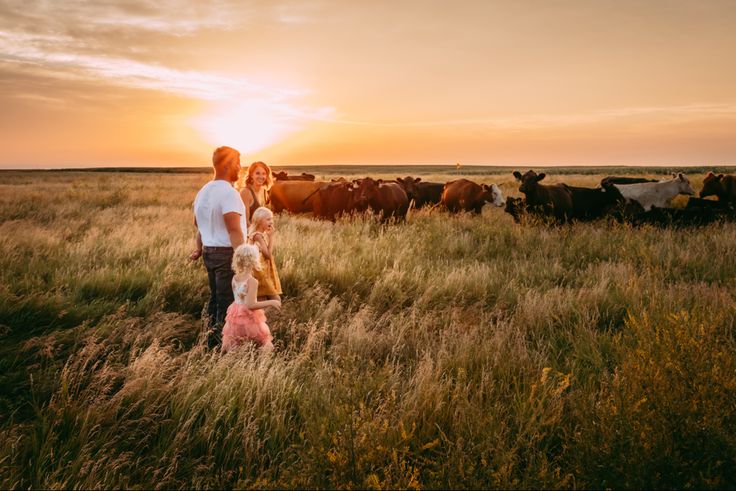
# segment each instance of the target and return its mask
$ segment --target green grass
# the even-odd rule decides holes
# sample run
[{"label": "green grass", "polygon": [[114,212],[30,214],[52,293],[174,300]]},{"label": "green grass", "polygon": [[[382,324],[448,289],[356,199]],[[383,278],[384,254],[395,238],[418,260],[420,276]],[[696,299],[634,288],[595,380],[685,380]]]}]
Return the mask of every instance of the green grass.
[{"label": "green grass", "polygon": [[[209,293],[203,265],[186,261],[194,238],[190,205],[208,173],[11,172],[0,188],[0,415],[0,487],[7,488],[651,488],[736,488],[736,301],[736,224],[720,224],[690,229],[635,228],[605,221],[565,226],[518,225],[499,209],[486,207],[481,216],[453,216],[437,211],[412,213],[405,224],[382,225],[371,217],[346,218],[334,224],[300,216],[277,216],[276,259],[285,293],[283,311],[267,313],[277,349],[270,358],[249,347],[224,356],[205,352],[200,342],[200,313]],[[570,173],[550,171],[549,181],[594,186],[609,171],[582,169]],[[520,195],[511,174],[467,172],[478,182],[497,182],[507,195]],[[456,178],[454,167],[427,174],[427,181]],[[383,168],[386,178],[413,173]],[[697,190],[704,174],[689,175]],[[371,169],[351,170],[357,175],[374,174]]]}]

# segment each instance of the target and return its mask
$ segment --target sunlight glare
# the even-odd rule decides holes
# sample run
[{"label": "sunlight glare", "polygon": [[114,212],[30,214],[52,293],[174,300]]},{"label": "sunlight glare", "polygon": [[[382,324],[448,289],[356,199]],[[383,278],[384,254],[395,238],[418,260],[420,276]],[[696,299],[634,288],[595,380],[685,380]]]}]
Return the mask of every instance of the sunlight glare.
[{"label": "sunlight glare", "polygon": [[225,104],[219,104],[209,111],[192,119],[192,126],[201,133],[204,139],[214,146],[227,145],[235,148],[242,153],[252,153],[268,147],[281,141],[287,136],[298,130],[299,126],[286,109],[272,102],[254,101],[241,102]]}]

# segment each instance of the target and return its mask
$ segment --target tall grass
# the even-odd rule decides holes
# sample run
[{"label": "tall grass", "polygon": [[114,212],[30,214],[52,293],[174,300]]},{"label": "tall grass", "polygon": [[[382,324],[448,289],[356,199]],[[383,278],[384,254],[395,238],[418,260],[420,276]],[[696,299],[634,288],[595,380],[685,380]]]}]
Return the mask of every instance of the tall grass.
[{"label": "tall grass", "polygon": [[[486,208],[481,216],[452,216],[436,211],[413,212],[405,223],[383,225],[369,217],[346,218],[334,224],[300,216],[277,216],[277,262],[285,291],[283,311],[268,314],[277,350],[269,357],[248,346],[224,357],[202,349],[200,312],[208,294],[204,269],[185,260],[192,246],[191,200],[207,174],[15,173],[4,185],[0,200],[0,415],[0,486],[7,488],[519,488],[735,488],[736,480],[736,353],[734,343],[736,276],[736,225],[720,224],[691,229],[634,228],[604,221],[560,227],[520,226],[498,209]],[[519,195],[511,176],[481,175],[472,179],[499,183],[507,195]],[[602,175],[549,176],[572,184],[594,185]],[[690,176],[697,188],[703,176]]]}]

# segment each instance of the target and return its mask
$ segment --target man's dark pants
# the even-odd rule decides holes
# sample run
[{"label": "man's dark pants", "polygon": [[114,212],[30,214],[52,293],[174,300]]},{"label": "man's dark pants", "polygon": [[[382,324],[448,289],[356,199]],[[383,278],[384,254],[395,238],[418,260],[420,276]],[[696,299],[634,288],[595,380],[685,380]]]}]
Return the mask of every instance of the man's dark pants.
[{"label": "man's dark pants", "polygon": [[233,254],[233,249],[229,247],[205,247],[203,249],[203,260],[208,273],[210,292],[211,294],[207,309],[208,319],[207,346],[211,349],[221,345],[222,330],[225,319],[227,309],[234,300],[231,282],[234,275],[231,266]]}]

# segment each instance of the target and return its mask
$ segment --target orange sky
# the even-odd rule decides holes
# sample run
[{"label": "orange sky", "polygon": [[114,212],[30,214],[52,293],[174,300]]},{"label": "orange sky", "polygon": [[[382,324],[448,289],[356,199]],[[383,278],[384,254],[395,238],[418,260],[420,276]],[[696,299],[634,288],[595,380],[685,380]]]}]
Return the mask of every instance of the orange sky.
[{"label": "orange sky", "polygon": [[426,0],[179,1],[175,0],[71,1],[0,0],[0,168],[52,167],[208,165],[213,148],[225,144],[241,149],[244,161],[263,160],[275,165],[322,164],[407,164],[568,165],[736,165],[736,0],[461,0],[457,2]]}]

